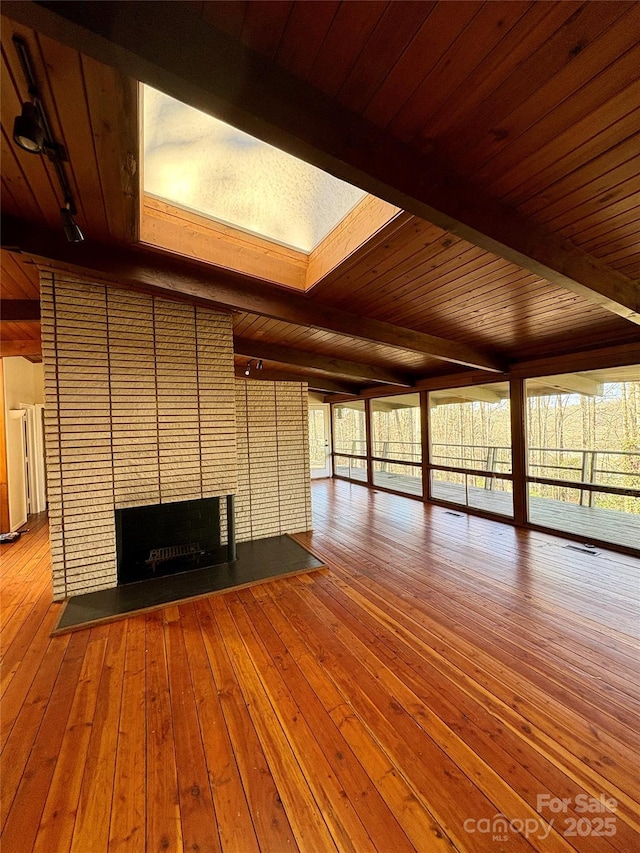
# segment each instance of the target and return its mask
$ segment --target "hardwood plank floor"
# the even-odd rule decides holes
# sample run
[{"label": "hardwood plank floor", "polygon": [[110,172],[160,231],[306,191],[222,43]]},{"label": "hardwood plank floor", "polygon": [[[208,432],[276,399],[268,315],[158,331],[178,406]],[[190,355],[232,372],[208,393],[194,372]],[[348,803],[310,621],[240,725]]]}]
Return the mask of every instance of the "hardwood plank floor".
[{"label": "hardwood plank floor", "polygon": [[[573,534],[584,537],[587,542],[593,539],[607,543],[613,543],[638,550],[640,541],[640,514],[608,509],[596,506],[590,507],[542,497],[529,497],[529,521],[533,524],[563,533]],[[498,488],[494,490],[471,486],[467,489],[460,483],[437,480],[432,484],[432,497],[461,507],[465,506],[513,518],[513,494]],[[374,471],[374,486],[420,497],[422,493],[422,481],[420,469],[416,467],[412,476],[384,471]],[[364,468],[350,468],[338,465],[335,470],[337,475],[366,483],[366,472]],[[579,489],[574,489],[574,495],[579,496]]]},{"label": "hardwood plank floor", "polygon": [[603,550],[595,557],[564,549],[566,540],[471,516],[452,516],[443,509],[334,479],[314,482],[314,532],[296,537],[330,565],[327,571],[280,580],[53,638],[49,635],[61,606],[51,602],[45,516],[30,520],[30,532],[2,550],[2,646],[1,795],[2,849],[13,852],[218,851],[225,853],[444,851],[629,851],[640,849],[640,785],[636,768],[640,747],[638,665],[640,560]]}]

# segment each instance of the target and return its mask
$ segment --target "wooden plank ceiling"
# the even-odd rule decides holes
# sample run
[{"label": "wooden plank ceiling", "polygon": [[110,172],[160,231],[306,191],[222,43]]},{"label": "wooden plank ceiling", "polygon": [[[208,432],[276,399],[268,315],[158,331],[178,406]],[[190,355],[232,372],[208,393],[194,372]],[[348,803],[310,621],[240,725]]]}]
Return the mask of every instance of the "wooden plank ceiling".
[{"label": "wooden plank ceiling", "polygon": [[[584,265],[601,263],[605,274],[622,274],[620,291],[640,309],[637,280],[640,272],[640,8],[636,3],[518,2],[237,2],[178,3],[183,21],[196,16],[204,32],[209,25],[309,86],[309,91],[360,118],[425,159],[434,155],[453,173],[478,188],[478,206],[490,198],[566,244]],[[303,297],[320,310],[333,308],[452,341],[509,362],[639,339],[638,326],[583,293],[552,282],[492,251],[413,215],[383,239],[359,249]],[[2,211],[20,222],[59,230],[59,199],[48,161],[20,151],[11,140],[11,126],[26,93],[11,36],[18,32],[29,44],[55,136],[68,148],[71,185],[79,204],[78,220],[90,241],[126,244],[136,240],[138,155],[135,83],[123,73],[128,63],[113,52],[117,70],[16,20],[54,4],[5,3],[2,31]],[[281,319],[272,313],[236,310],[235,333],[241,340],[284,347],[392,370],[414,379],[457,369],[445,359]],[[2,299],[37,298],[37,278],[26,256],[2,251]],[[33,324],[2,323],[4,341],[33,339]],[[285,368],[290,374],[309,375],[310,368],[296,363]],[[323,362],[323,377],[349,378]],[[269,361],[268,368],[284,370],[283,362]]]}]

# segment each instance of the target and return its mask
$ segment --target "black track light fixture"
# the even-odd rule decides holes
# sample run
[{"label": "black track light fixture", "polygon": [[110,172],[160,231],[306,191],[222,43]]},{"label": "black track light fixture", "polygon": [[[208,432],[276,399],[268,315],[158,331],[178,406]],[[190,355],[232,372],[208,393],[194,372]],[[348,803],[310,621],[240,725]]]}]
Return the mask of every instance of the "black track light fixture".
[{"label": "black track light fixture", "polygon": [[61,215],[64,232],[68,240],[76,243],[84,241],[84,234],[73,218],[77,212],[64,164],[69,161],[64,146],[55,141],[40,94],[28,45],[22,37],[14,35],[13,40],[20,62],[31,100],[23,102],[21,114],[14,120],[13,137],[16,144],[24,151],[35,154],[45,154],[52,164],[60,186],[63,203]]},{"label": "black track light fixture", "polygon": [[29,102],[24,102],[22,106],[22,111],[20,115],[16,117],[13,130],[13,138],[17,145],[25,151],[29,153],[42,154],[44,147],[44,140],[45,134],[39,111],[35,103]]},{"label": "black track light fixture", "polygon": [[74,220],[74,212],[71,204],[67,203],[60,211],[65,234],[69,242],[83,242],[85,238],[82,231]]},{"label": "black track light fixture", "polygon": [[259,371],[263,369],[263,363],[262,359],[254,360],[256,359],[249,359],[244,370],[244,374],[247,378],[251,372],[252,367],[255,361],[255,370]]}]

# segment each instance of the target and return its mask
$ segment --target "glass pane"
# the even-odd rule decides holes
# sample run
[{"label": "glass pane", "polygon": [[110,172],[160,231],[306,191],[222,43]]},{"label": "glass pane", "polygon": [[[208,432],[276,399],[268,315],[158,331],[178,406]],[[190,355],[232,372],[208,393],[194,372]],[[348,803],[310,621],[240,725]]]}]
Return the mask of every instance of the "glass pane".
[{"label": "glass pane", "polygon": [[365,406],[364,401],[355,401],[346,403],[337,404],[333,406],[334,452],[360,455],[366,455],[366,427]]},{"label": "glass pane", "polygon": [[465,474],[446,471],[431,471],[431,489],[433,498],[463,505],[509,517],[513,517],[513,504],[512,485],[511,481],[495,477],[485,477],[472,474]]},{"label": "glass pane", "polygon": [[431,471],[431,493],[433,498],[460,504],[466,505],[467,501],[466,494],[466,476],[463,474],[445,471]]},{"label": "glass pane", "polygon": [[527,381],[528,457],[529,476],[640,489],[640,365],[606,370],[543,377]]},{"label": "glass pane", "polygon": [[558,530],[584,536],[586,542],[595,539],[635,548],[640,547],[640,498],[614,495],[596,492],[588,493],[584,490],[562,486],[552,486],[534,483],[529,483],[529,518],[532,523]]},{"label": "glass pane", "polygon": [[367,482],[367,464],[366,460],[347,457],[336,456],[334,459],[334,475],[362,482]]},{"label": "glass pane", "polygon": [[498,478],[483,477],[475,475],[466,475],[467,483],[468,505],[481,510],[513,517],[513,493],[511,481]]},{"label": "glass pane", "polygon": [[507,382],[502,382],[433,392],[429,394],[430,432],[430,460],[433,464],[464,468],[468,468],[497,473],[511,473],[511,440],[509,386]]},{"label": "glass pane", "polygon": [[421,435],[420,399],[419,394],[414,393],[371,400],[373,455],[387,459],[396,459],[412,462],[422,462]]},{"label": "glass pane", "polygon": [[391,462],[373,462],[373,485],[409,494],[422,496],[422,470],[421,466],[395,464]]},{"label": "glass pane", "polygon": [[334,456],[334,461],[333,468],[335,476],[345,477],[349,477],[349,459],[344,457]]},{"label": "glass pane", "polygon": [[530,520],[535,523],[637,548],[640,542],[638,527],[638,498],[606,494],[606,486],[640,490],[640,365],[550,376],[527,380],[528,475],[533,478],[553,479],[576,485],[582,483],[603,486],[602,493],[562,485],[530,484]]}]

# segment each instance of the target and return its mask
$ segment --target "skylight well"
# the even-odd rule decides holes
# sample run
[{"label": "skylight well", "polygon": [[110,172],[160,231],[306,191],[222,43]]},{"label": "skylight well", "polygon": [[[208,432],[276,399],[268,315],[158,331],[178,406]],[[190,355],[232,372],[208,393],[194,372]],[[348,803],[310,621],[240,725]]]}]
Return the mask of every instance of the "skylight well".
[{"label": "skylight well", "polygon": [[302,161],[149,87],[144,85],[144,189],[146,193],[222,222],[309,254],[367,194]]}]

